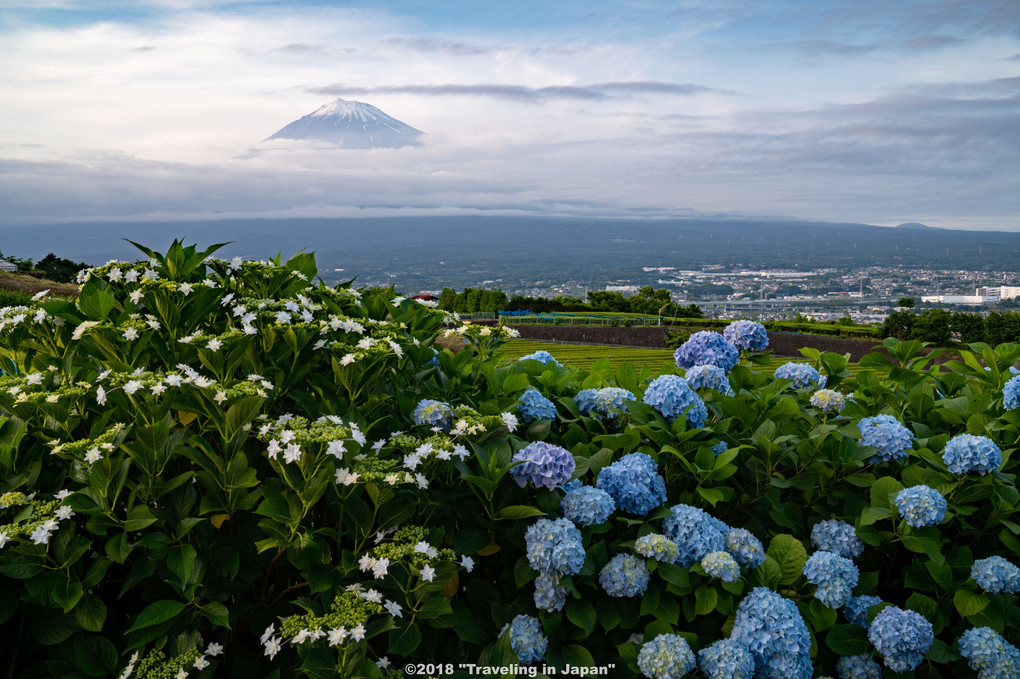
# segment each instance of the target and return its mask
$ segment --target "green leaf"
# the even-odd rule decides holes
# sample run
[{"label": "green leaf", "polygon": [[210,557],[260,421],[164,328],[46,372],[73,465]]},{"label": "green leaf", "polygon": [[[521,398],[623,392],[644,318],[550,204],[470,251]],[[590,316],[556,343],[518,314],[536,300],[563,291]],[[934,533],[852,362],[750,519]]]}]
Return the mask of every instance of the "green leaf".
[{"label": "green leaf", "polygon": [[75,659],[76,664],[89,675],[97,677],[109,676],[116,670],[118,655],[115,647],[111,642],[100,636],[89,635],[76,637],[74,645]]},{"label": "green leaf", "polygon": [[871,506],[875,508],[885,509],[895,513],[896,508],[893,500],[896,494],[903,489],[903,485],[898,481],[891,477],[881,477],[871,486],[870,493]]},{"label": "green leaf", "polygon": [[791,535],[785,534],[779,534],[772,539],[767,552],[767,556],[772,558],[779,565],[781,573],[780,584],[794,584],[801,576],[807,559],[807,553],[802,543]]},{"label": "green leaf", "polygon": [[697,615],[706,615],[714,611],[718,601],[718,593],[714,588],[706,586],[701,586],[695,592],[695,611]]},{"label": "green leaf", "polygon": [[173,548],[170,552],[167,558],[167,564],[171,571],[179,577],[182,588],[186,587],[191,579],[194,566],[197,559],[197,552],[193,546],[186,544]]},{"label": "green leaf", "polygon": [[839,655],[862,655],[868,653],[872,647],[867,635],[867,631],[858,625],[844,624],[837,624],[830,629],[826,637],[826,645],[835,653]]},{"label": "green leaf", "polygon": [[62,608],[64,613],[71,611],[77,604],[83,595],[83,588],[80,582],[74,581],[63,581],[51,591],[51,595],[54,601]]},{"label": "green leaf", "polygon": [[33,624],[33,638],[42,645],[55,645],[62,642],[76,632],[78,628],[70,616],[46,615],[35,616]]},{"label": "green leaf", "polygon": [[450,601],[443,597],[434,597],[427,600],[415,615],[418,619],[429,620],[453,613],[452,612]]},{"label": "green leaf", "polygon": [[562,652],[562,656],[564,663],[573,667],[594,667],[595,663],[594,659],[590,652],[581,645],[573,644],[564,648]]},{"label": "green leaf", "polygon": [[878,521],[894,517],[894,514],[889,509],[876,507],[866,507],[862,510],[861,519],[861,525],[864,526],[872,525]]},{"label": "green leaf", "polygon": [[212,601],[202,605],[200,611],[202,615],[208,619],[215,625],[229,629],[230,628],[229,619],[229,612],[225,605],[219,602]]},{"label": "green leaf", "polygon": [[767,556],[765,560],[751,572],[754,580],[757,584],[773,589],[779,585],[783,575],[782,570],[779,564],[774,558]]},{"label": "green leaf", "polygon": [[982,593],[975,593],[961,589],[956,592],[953,599],[954,605],[959,613],[965,617],[976,615],[985,609],[990,604],[991,600],[988,596]]},{"label": "green leaf", "polygon": [[416,649],[421,642],[422,636],[420,631],[415,623],[408,623],[406,627],[400,627],[390,631],[387,652],[399,656],[408,655]]},{"label": "green leaf", "polygon": [[522,519],[537,516],[546,516],[545,512],[533,507],[525,505],[511,505],[501,509],[499,513],[500,518],[511,520]]},{"label": "green leaf", "polygon": [[181,613],[185,608],[185,604],[179,601],[167,600],[161,600],[153,603],[146,607],[137,617],[134,623],[126,632],[130,632],[162,623],[172,619]]},{"label": "green leaf", "polygon": [[88,631],[97,632],[101,631],[107,615],[107,609],[105,604],[100,596],[93,594],[86,594],[74,609],[76,621],[81,628]]},{"label": "green leaf", "polygon": [[566,613],[569,620],[585,632],[585,636],[589,636],[594,629],[597,621],[597,617],[594,606],[588,599],[571,599],[566,606]]},{"label": "green leaf", "polygon": [[128,512],[124,527],[126,531],[138,531],[152,524],[157,520],[148,507],[143,505],[139,505],[134,507]]}]

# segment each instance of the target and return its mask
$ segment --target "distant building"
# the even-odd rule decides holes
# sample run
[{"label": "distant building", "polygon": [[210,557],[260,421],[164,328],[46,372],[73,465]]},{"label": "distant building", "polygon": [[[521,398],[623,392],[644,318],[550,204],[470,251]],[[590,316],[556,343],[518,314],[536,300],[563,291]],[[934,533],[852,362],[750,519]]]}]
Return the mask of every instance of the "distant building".
[{"label": "distant building", "polygon": [[18,266],[4,259],[0,259],[0,271],[11,273],[17,272]]},{"label": "distant building", "polygon": [[1008,286],[1001,286],[997,287],[977,287],[974,294],[986,297],[988,302],[997,302],[1001,300],[1008,300],[1020,297],[1020,287]]},{"label": "distant building", "polygon": [[961,304],[962,305],[978,305],[983,304],[989,301],[987,297],[980,295],[930,295],[928,296],[922,296],[921,301],[927,303]]}]

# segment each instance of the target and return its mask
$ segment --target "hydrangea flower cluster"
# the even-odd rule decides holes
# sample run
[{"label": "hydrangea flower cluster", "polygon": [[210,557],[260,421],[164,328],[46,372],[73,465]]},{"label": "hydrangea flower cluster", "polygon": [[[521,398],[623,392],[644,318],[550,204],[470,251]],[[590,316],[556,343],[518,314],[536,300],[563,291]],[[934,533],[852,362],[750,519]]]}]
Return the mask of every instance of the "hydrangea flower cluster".
[{"label": "hydrangea flower cluster", "polygon": [[740,602],[730,638],[751,654],[754,659],[757,676],[773,679],[810,679],[814,673],[810,658],[811,639],[807,627],[794,602],[765,587],[757,587]]},{"label": "hydrangea flower cluster", "polygon": [[909,526],[917,527],[934,526],[941,522],[945,516],[948,508],[947,500],[936,490],[925,485],[917,485],[901,490],[895,498],[895,504],[900,515]]},{"label": "hydrangea flower cluster", "polygon": [[867,630],[870,626],[868,620],[868,608],[882,603],[882,600],[878,597],[866,595],[856,597],[852,597],[847,601],[843,611],[846,618],[851,624],[857,625]]},{"label": "hydrangea flower cluster", "polygon": [[731,639],[723,639],[701,650],[698,655],[699,662],[701,669],[709,679],[752,679],[755,668],[754,658],[747,650]]},{"label": "hydrangea flower cluster", "polygon": [[625,401],[636,401],[634,394],[625,389],[613,387],[606,387],[598,389],[586,389],[579,392],[575,398],[578,407],[582,412],[614,419],[619,415],[618,411],[622,409]]},{"label": "hydrangea flower cluster", "polygon": [[998,470],[1002,463],[1001,451],[992,440],[986,437],[967,434],[961,434],[950,439],[946,444],[943,455],[943,460],[950,471],[956,474],[977,473],[982,475]]},{"label": "hydrangea flower cluster", "polygon": [[637,659],[638,667],[643,674],[651,679],[679,679],[694,669],[696,665],[695,657],[688,643],[684,638],[674,634],[660,634],[650,641],[643,644],[639,651]]},{"label": "hydrangea flower cluster", "polygon": [[557,366],[561,367],[561,365],[548,351],[540,350],[530,354],[519,358],[518,361],[531,360],[536,360],[543,364],[553,363]]},{"label": "hydrangea flower cluster", "polygon": [[690,387],[684,378],[674,375],[665,374],[657,378],[650,383],[644,394],[643,401],[654,408],[664,416],[668,421],[672,422],[678,417],[686,413],[687,423],[693,428],[699,428],[703,427],[708,414],[704,402]]},{"label": "hydrangea flower cluster", "polygon": [[1020,408],[1020,376],[1015,376],[1006,382],[1003,389],[1003,403],[1005,411]]},{"label": "hydrangea flower cluster", "polygon": [[616,554],[599,573],[599,583],[608,595],[615,597],[631,597],[643,594],[647,587],[650,579],[650,573],[644,561],[628,554]]},{"label": "hydrangea flower cluster", "polygon": [[704,388],[716,390],[723,394],[731,396],[735,394],[728,381],[726,373],[723,369],[713,365],[704,365],[700,364],[692,367],[686,371],[684,378],[692,389],[700,389]]},{"label": "hydrangea flower cluster", "polygon": [[858,557],[862,554],[864,547],[863,543],[857,535],[853,526],[841,520],[824,520],[814,525],[811,534],[811,541],[816,550],[830,552],[851,559]]},{"label": "hydrangea flower cluster", "polygon": [[540,621],[532,616],[524,615],[517,615],[509,625],[504,627],[500,634],[509,627],[509,638],[511,647],[523,665],[529,665],[542,660],[545,656],[548,645],[548,640],[543,631]]},{"label": "hydrangea flower cluster", "polygon": [[516,453],[512,458],[513,462],[523,461],[523,463],[511,468],[510,472],[519,486],[524,487],[529,482],[536,487],[543,487],[551,489],[570,480],[575,468],[575,461],[570,452],[559,446],[540,441],[534,441]]},{"label": "hydrangea flower cluster", "polygon": [[878,663],[867,655],[858,655],[856,656],[842,656],[837,659],[836,667],[841,679],[882,679],[882,668]]},{"label": "hydrangea flower cluster", "polygon": [[413,420],[416,425],[424,425],[436,427],[445,430],[451,426],[454,415],[453,409],[449,405],[445,403],[429,399],[423,399],[418,403],[413,415]]},{"label": "hydrangea flower cluster", "polygon": [[855,564],[849,559],[827,551],[817,551],[806,562],[803,571],[805,578],[813,584],[818,585],[814,597],[830,608],[838,608],[844,605],[851,597],[853,587],[858,583],[859,571]]},{"label": "hydrangea flower cluster", "polygon": [[994,556],[977,560],[972,564],[971,576],[984,591],[992,593],[1006,593],[1011,594],[1020,593],[1020,570],[1017,566],[1000,556]]},{"label": "hydrangea flower cluster", "polygon": [[548,573],[540,573],[535,581],[534,601],[536,608],[549,612],[560,611],[565,606],[567,590],[559,585],[560,576]]},{"label": "hydrangea flower cluster", "polygon": [[861,433],[864,445],[876,448],[878,452],[870,459],[870,463],[884,462],[906,458],[909,454],[907,452],[916,436],[894,417],[886,414],[881,414],[873,417],[863,418],[858,422],[858,429]]},{"label": "hydrangea flower cluster", "polygon": [[738,580],[740,576],[740,568],[737,562],[732,555],[725,551],[713,551],[705,555],[701,560],[700,565],[709,576],[718,578],[725,582],[734,582]]},{"label": "hydrangea flower cluster", "polygon": [[710,552],[726,551],[726,538],[729,528],[721,521],[709,515],[699,508],[680,504],[671,508],[671,515],[665,519],[662,526],[664,535],[677,544],[679,551],[677,563],[687,569],[694,563],[701,560]]},{"label": "hydrangea flower cluster", "polygon": [[874,618],[868,632],[868,638],[885,661],[886,667],[895,672],[910,672],[919,665],[933,643],[934,637],[932,625],[922,616],[914,611],[901,609],[893,606],[885,608]]},{"label": "hydrangea flower cluster", "polygon": [[755,568],[765,561],[766,555],[762,543],[745,528],[730,528],[725,537],[726,550],[733,556],[740,565],[749,568]]},{"label": "hydrangea flower cluster", "polygon": [[721,441],[713,446],[712,445],[711,450],[716,458],[717,457],[730,448],[725,441]]},{"label": "hydrangea flower cluster", "polygon": [[810,404],[825,412],[838,413],[842,410],[845,405],[845,398],[841,393],[828,389],[820,389],[813,394],[810,400]]},{"label": "hydrangea flower cluster", "polygon": [[969,666],[978,672],[979,679],[1020,679],[1020,651],[991,628],[982,627],[968,630],[962,634],[958,642],[961,655],[968,659]]},{"label": "hydrangea flower cluster", "polygon": [[573,575],[581,570],[585,557],[581,533],[573,523],[566,519],[551,520],[541,519],[527,529],[525,536],[528,560],[532,568],[542,573],[557,575]]},{"label": "hydrangea flower cluster", "polygon": [[674,357],[677,367],[685,369],[691,368],[696,365],[714,365],[728,373],[739,361],[739,353],[736,347],[726,340],[724,336],[718,333],[710,331],[701,331],[691,335],[689,339],[675,351]]},{"label": "hydrangea flower cluster", "polygon": [[604,523],[615,510],[616,504],[611,495],[605,491],[591,486],[582,486],[567,492],[560,506],[561,511],[565,517],[577,525],[582,526],[595,525]]},{"label": "hydrangea flower cluster", "polygon": [[639,537],[635,542],[634,549],[639,555],[654,559],[660,562],[673,564],[675,562],[679,552],[679,549],[675,542],[660,534],[655,533]]},{"label": "hydrangea flower cluster", "polygon": [[797,389],[810,387],[823,388],[826,383],[826,378],[820,375],[818,371],[806,363],[794,362],[788,362],[776,370],[774,374],[775,378],[781,378],[789,380],[794,384],[790,385]]},{"label": "hydrangea flower cluster", "polygon": [[760,323],[748,320],[738,320],[729,324],[723,331],[723,336],[727,341],[738,349],[754,351],[764,351],[768,346],[769,340],[766,328]]},{"label": "hydrangea flower cluster", "polygon": [[537,389],[531,388],[527,388],[518,400],[518,408],[523,422],[528,423],[540,420],[555,420],[557,412],[554,404],[540,393]]},{"label": "hydrangea flower cluster", "polygon": [[666,500],[665,480],[657,473],[657,466],[650,456],[641,453],[631,453],[601,470],[596,479],[596,487],[607,492],[612,498],[620,510],[636,515],[645,516],[653,509],[663,504]]}]

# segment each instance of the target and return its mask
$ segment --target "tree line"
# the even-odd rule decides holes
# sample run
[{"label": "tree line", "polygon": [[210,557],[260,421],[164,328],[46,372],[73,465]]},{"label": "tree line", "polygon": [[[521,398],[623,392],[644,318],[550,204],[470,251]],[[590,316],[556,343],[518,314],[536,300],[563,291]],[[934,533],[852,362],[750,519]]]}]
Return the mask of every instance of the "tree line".
[{"label": "tree line", "polygon": [[944,346],[955,340],[965,343],[984,342],[994,346],[1002,343],[1020,341],[1020,312],[1013,311],[999,312],[991,312],[985,316],[971,312],[951,312],[941,309],[929,309],[920,313],[909,311],[898,311],[891,314],[883,321],[881,328],[883,337],[894,337],[901,340],[915,339]]},{"label": "tree line", "polygon": [[551,298],[516,295],[509,298],[500,290],[491,290],[467,288],[459,292],[449,286],[443,289],[438,304],[440,309],[462,313],[513,311],[523,310],[537,313],[556,312],[580,312],[591,311],[648,314],[684,318],[704,318],[703,313],[697,305],[680,305],[673,302],[667,289],[654,289],[650,286],[642,286],[636,294],[628,297],[617,291],[592,291],[587,294],[587,300],[570,296],[559,296]]}]

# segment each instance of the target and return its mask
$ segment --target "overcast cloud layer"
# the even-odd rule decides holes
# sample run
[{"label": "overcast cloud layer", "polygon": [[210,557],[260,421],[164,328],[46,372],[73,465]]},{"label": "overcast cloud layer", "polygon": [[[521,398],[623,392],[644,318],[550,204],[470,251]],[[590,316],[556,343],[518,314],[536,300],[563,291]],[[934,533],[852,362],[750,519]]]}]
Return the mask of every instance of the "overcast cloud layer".
[{"label": "overcast cloud layer", "polygon": [[[776,216],[886,224],[917,220],[934,226],[1020,230],[1020,6],[1015,0],[848,0],[557,2],[367,2],[328,6],[321,2],[222,2],[215,0],[6,0],[0,27],[0,223],[236,217],[494,213],[662,217],[697,213]],[[286,141],[259,142],[285,125],[337,97],[367,102],[427,134],[420,147],[363,151]]]}]

